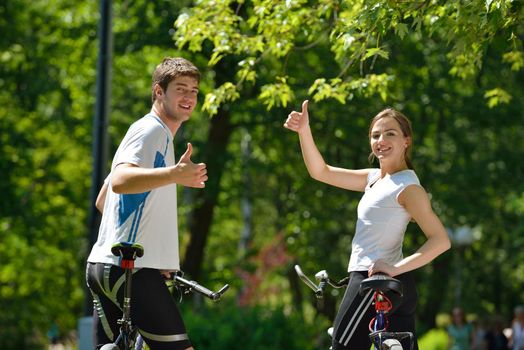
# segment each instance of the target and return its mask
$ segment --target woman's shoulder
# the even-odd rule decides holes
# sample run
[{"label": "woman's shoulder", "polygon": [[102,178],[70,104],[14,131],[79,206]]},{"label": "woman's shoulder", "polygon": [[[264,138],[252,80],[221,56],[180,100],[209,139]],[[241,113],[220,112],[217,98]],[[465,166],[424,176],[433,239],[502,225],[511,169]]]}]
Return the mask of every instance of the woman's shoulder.
[{"label": "woman's shoulder", "polygon": [[396,181],[401,182],[406,186],[413,184],[420,185],[420,181],[415,171],[411,169],[406,169],[408,170],[403,170],[391,175],[391,177],[396,183]]},{"label": "woman's shoulder", "polygon": [[366,169],[363,169],[367,171],[368,181],[372,180],[380,176],[380,168],[370,168]]},{"label": "woman's shoulder", "polygon": [[369,168],[364,170],[368,171],[367,172],[367,187],[371,185],[379,179],[381,175],[380,168]]}]

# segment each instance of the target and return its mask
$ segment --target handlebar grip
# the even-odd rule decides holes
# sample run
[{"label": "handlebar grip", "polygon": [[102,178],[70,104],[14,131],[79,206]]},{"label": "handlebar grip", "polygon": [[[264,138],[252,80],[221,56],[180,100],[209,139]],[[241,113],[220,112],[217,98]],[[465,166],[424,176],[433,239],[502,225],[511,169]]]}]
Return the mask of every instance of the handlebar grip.
[{"label": "handlebar grip", "polygon": [[310,288],[314,291],[318,299],[322,297],[322,291],[320,291],[316,284],[311,281],[303,272],[299,265],[298,264],[294,266],[296,272],[300,279]]},{"label": "handlebar grip", "polygon": [[214,301],[218,301],[221,297],[229,287],[229,285],[227,284],[221,288],[218,292],[214,292],[199,284],[195,281],[189,281],[185,279],[179,275],[175,275],[175,280],[189,288],[205,296]]},{"label": "handlebar grip", "polygon": [[194,281],[190,281],[191,285],[192,288],[196,291],[206,296],[211,299],[213,299],[214,292],[200,285],[196,282]]}]

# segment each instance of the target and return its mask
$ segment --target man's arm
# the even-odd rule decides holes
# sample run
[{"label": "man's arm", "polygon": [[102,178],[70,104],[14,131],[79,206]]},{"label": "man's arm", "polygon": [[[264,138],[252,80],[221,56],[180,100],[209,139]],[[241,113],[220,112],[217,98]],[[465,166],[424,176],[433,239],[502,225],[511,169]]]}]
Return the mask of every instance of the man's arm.
[{"label": "man's arm", "polygon": [[99,192],[97,197],[95,203],[96,208],[98,209],[100,213],[104,213],[103,212],[107,191],[108,187],[108,183],[106,182],[105,181],[102,187]]},{"label": "man's arm", "polygon": [[189,142],[186,152],[182,156],[177,164],[173,166],[160,168],[142,168],[136,165],[128,163],[123,163],[118,165],[113,169],[111,181],[113,192],[121,194],[142,193],[167,185],[174,183],[189,187],[204,188],[208,177],[205,163],[200,163],[196,164],[191,161],[192,146]]}]

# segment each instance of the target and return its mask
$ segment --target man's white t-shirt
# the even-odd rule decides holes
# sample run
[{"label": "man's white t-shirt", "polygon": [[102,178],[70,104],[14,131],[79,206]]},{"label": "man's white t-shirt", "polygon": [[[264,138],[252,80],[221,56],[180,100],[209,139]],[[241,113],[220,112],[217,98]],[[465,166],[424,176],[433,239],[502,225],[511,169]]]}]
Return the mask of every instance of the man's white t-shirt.
[{"label": "man's white t-shirt", "polygon": [[386,176],[378,181],[380,174],[380,169],[375,169],[368,175],[368,183],[357,208],[358,216],[355,235],[352,242],[352,251],[349,264],[348,271],[367,271],[371,264],[380,258],[392,265],[403,259],[402,246],[405,232],[411,217],[404,207],[398,203],[398,196],[409,185],[420,185],[419,179],[413,170],[405,170]]},{"label": "man's white t-shirt", "polygon": [[[88,258],[88,262],[97,263],[108,263],[118,265],[119,259],[111,253],[111,246],[118,242],[129,242],[138,243],[144,247],[144,256],[135,260],[135,268],[144,267],[162,269],[179,269],[179,256],[177,210],[177,191],[176,184],[167,185],[147,192],[136,194],[117,194],[112,191],[111,174],[107,178],[108,187],[102,219],[97,240]],[[117,165],[124,163],[134,164],[142,168],[157,168],[175,165],[173,136],[169,129],[157,115],[148,114],[131,125],[120,145],[114,157],[111,169],[113,171]]]}]

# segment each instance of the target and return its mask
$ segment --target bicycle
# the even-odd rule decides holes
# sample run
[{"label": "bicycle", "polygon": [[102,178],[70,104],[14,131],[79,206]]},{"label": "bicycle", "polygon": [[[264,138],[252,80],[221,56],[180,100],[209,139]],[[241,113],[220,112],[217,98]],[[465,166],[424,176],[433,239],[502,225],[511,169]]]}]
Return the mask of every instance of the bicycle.
[{"label": "bicycle", "polygon": [[[410,338],[410,350],[414,347],[414,335],[410,332],[387,332],[389,324],[387,316],[393,305],[385,293],[391,291],[398,294],[401,298],[403,296],[402,285],[400,281],[385,274],[377,273],[363,280],[358,291],[362,295],[370,289],[374,291],[373,300],[375,311],[375,315],[370,322],[369,327],[369,336],[375,350],[402,350],[403,348],[400,342],[406,338]],[[349,276],[337,282],[330,278],[326,270],[321,270],[315,274],[315,279],[319,282],[318,285],[309,279],[303,272],[299,265],[295,265],[295,271],[300,278],[307,286],[313,290],[317,298],[322,298],[327,284],[335,288],[342,288],[347,286],[349,281]],[[327,333],[332,336],[333,328],[330,328]]]},{"label": "bicycle", "polygon": [[[134,267],[134,260],[143,256],[144,250],[142,246],[136,243],[126,242],[121,242],[112,246],[111,251],[114,255],[121,258],[120,265],[125,271],[123,304],[122,311],[122,318],[117,321],[120,326],[120,332],[114,343],[105,344],[100,350],[142,350],[144,340],[138,332],[138,328],[132,324],[131,315],[131,295],[132,275]],[[222,288],[215,292],[210,290],[194,281],[185,279],[182,271],[178,271],[172,274],[172,278],[168,279],[166,282],[168,286],[180,291],[181,295],[188,294],[194,291],[214,301],[218,301],[230,286],[226,283]]]}]

